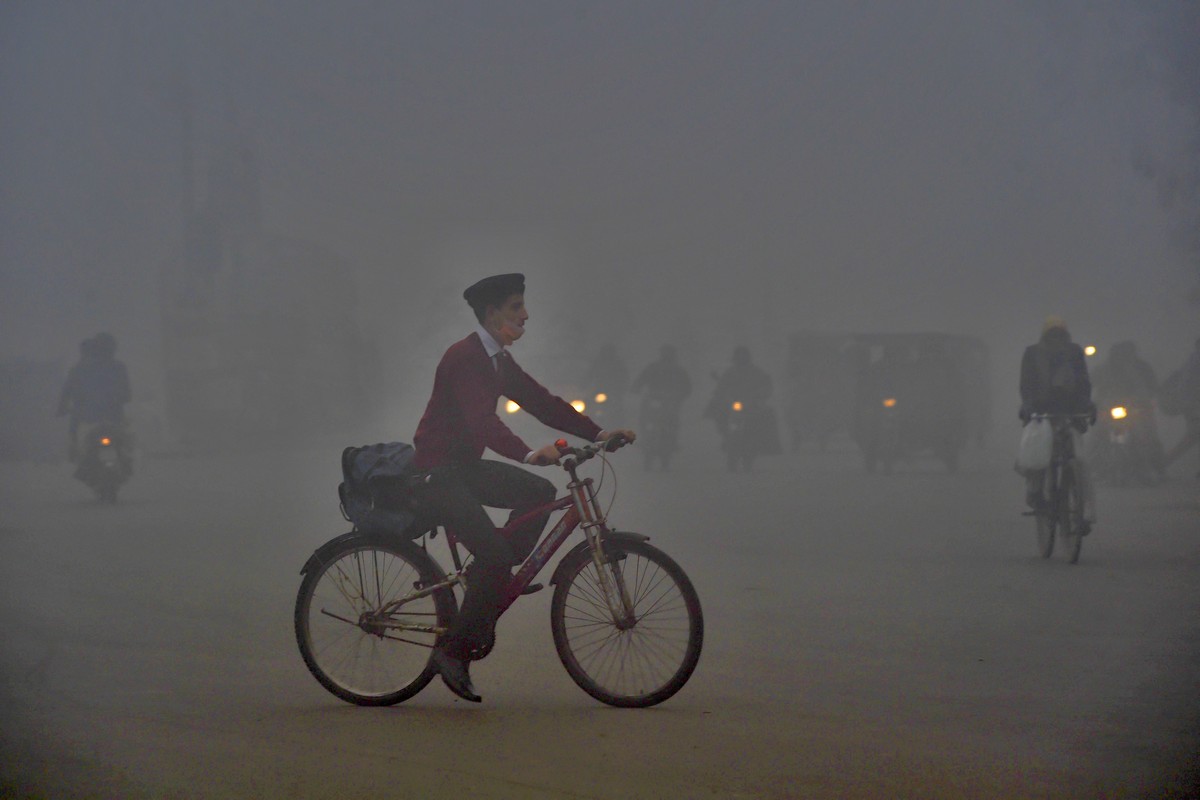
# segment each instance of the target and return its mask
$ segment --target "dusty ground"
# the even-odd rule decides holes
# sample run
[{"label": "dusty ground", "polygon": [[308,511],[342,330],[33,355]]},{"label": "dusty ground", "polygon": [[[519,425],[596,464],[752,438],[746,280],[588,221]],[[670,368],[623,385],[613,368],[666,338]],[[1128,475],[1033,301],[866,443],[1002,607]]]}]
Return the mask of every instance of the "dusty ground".
[{"label": "dusty ground", "polygon": [[0,794],[38,797],[395,797],[564,798],[1091,797],[1191,796],[1200,735],[1200,485],[1179,477],[1162,488],[1101,491],[1103,519],[1077,566],[1036,557],[1031,522],[1018,516],[1021,485],[1002,454],[972,454],[956,476],[921,463],[888,478],[863,475],[851,451],[783,457],[747,477],[700,466],[646,476],[636,457],[615,456],[621,482],[612,517],[617,526],[647,533],[690,572],[704,605],[708,633],[699,669],[681,694],[654,710],[617,710],[598,704],[571,683],[555,656],[548,626],[549,591],[524,599],[501,621],[497,650],[472,672],[485,704],[465,705],[436,682],[411,702],[387,709],[352,708],[326,693],[305,671],[292,636],[292,608],[301,564],[314,547],[347,527],[336,511],[337,446],[286,455],[144,459],[117,508],[97,507],[62,465],[0,464]]}]

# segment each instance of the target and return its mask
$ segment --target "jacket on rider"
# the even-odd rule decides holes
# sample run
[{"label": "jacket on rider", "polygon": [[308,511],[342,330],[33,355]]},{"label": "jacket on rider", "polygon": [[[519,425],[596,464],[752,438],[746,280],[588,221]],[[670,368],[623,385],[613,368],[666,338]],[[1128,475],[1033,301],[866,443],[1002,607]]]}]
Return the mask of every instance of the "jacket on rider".
[{"label": "jacket on rider", "polygon": [[589,418],[577,412],[565,401],[555,396],[523,371],[506,352],[500,356],[498,366],[489,358],[478,333],[473,333],[447,349],[437,369],[432,395],[414,436],[416,469],[427,470],[452,462],[477,461],[486,448],[520,463],[532,449],[502,422],[496,412],[498,400],[502,395],[511,399],[547,426],[593,441],[602,429]]},{"label": "jacket on rider", "polygon": [[111,337],[98,336],[84,343],[81,349],[81,359],[70,370],[60,396],[59,412],[71,414],[73,422],[90,424],[103,422],[116,423],[123,421],[125,404],[131,400],[130,383],[127,370],[123,363],[115,359],[115,343],[110,344]]},{"label": "jacket on rider", "polygon": [[1026,348],[1021,363],[1020,390],[1023,412],[1032,413],[1070,414],[1087,413],[1091,407],[1091,384],[1082,347],[1072,341],[1065,327],[1055,326],[1045,330],[1039,342]]}]

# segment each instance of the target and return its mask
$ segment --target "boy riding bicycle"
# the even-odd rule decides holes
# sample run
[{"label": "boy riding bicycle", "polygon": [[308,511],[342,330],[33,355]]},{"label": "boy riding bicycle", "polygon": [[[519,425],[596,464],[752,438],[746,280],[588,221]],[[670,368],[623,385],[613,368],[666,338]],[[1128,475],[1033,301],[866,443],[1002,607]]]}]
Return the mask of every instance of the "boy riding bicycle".
[{"label": "boy riding bicycle", "polygon": [[469,662],[489,645],[503,586],[509,579],[511,567],[522,562],[537,541],[549,514],[535,516],[508,541],[498,534],[483,506],[511,509],[510,521],[555,499],[555,485],[516,466],[482,458],[485,447],[516,462],[544,467],[558,462],[559,452],[554,443],[534,450],[506,427],[495,411],[500,396],[508,397],[548,427],[592,441],[605,441],[618,434],[633,442],[636,434],[623,428],[606,431],[535,381],[517,365],[505,349],[522,336],[529,316],[524,304],[524,275],[516,273],[487,277],[463,292],[479,323],[475,331],[446,350],[437,368],[432,394],[414,437],[414,467],[428,476],[413,487],[413,499],[430,516],[453,531],[473,555],[462,605],[453,625],[434,650],[430,659],[448,687],[461,698],[480,703],[469,676]]}]

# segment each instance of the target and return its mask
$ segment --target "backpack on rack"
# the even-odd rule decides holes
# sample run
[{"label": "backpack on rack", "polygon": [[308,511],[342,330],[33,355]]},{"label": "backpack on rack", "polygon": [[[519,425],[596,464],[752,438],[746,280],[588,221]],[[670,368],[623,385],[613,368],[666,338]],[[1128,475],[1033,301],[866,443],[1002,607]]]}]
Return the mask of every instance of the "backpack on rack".
[{"label": "backpack on rack", "polygon": [[422,524],[419,514],[406,502],[397,502],[397,497],[403,497],[407,483],[419,479],[411,464],[415,451],[411,444],[397,442],[344,448],[341,460],[343,476],[338,492],[343,516],[362,532],[370,534],[400,534],[412,537],[420,536],[429,527]]}]

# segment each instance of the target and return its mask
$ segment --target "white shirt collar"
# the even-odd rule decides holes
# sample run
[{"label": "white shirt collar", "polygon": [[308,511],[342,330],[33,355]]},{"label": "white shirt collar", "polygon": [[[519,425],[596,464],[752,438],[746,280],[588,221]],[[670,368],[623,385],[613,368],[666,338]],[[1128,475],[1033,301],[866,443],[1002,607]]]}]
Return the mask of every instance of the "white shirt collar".
[{"label": "white shirt collar", "polygon": [[480,324],[477,328],[477,332],[485,349],[486,353],[490,359],[506,349],[499,343],[498,343],[489,331]]}]

